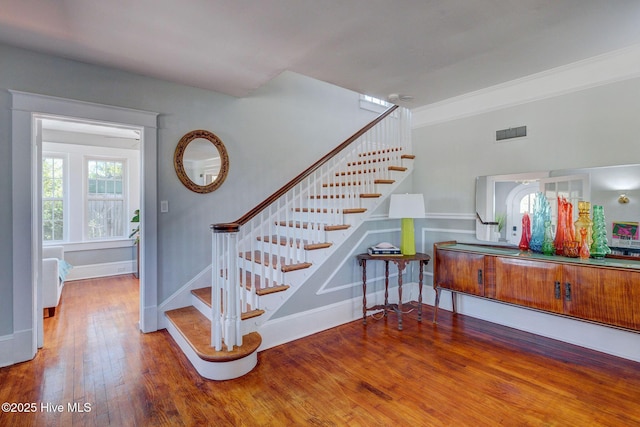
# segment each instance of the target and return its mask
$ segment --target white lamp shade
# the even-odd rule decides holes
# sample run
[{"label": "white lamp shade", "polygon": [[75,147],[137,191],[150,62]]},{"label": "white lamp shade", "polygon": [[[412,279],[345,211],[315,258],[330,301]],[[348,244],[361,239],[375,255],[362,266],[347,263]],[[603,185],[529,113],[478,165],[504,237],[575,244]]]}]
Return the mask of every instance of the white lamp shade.
[{"label": "white lamp shade", "polygon": [[392,194],[390,199],[389,214],[389,218],[425,218],[425,211],[424,198],[422,194]]}]

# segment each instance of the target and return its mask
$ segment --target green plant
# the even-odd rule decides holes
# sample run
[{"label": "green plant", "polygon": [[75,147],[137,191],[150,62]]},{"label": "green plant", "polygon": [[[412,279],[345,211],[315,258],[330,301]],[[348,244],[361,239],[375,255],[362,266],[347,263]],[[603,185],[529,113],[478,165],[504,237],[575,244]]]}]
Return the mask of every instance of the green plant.
[{"label": "green plant", "polygon": [[135,240],[134,243],[136,246],[139,242],[140,234],[140,228],[139,221],[140,223],[139,214],[139,209],[138,209],[134,211],[134,215],[130,221],[132,223],[137,223],[137,227],[133,228],[129,236],[129,238],[131,238],[135,236]]},{"label": "green plant", "polygon": [[496,215],[496,220],[498,223],[498,231],[501,232],[504,227],[506,222],[507,214],[505,213],[501,213]]}]

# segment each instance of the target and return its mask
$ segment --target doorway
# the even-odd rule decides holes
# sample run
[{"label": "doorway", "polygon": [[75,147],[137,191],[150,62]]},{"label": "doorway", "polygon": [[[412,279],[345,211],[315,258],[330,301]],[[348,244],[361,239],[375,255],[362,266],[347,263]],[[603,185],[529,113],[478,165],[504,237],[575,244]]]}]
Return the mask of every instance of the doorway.
[{"label": "doorway", "polygon": [[42,345],[42,300],[40,283],[42,250],[42,230],[40,202],[41,195],[40,188],[41,146],[37,146],[41,135],[37,119],[43,116],[73,118],[78,122],[108,124],[116,127],[138,130],[140,134],[140,234],[140,310],[139,329],[143,332],[157,331],[157,159],[157,113],[15,91],[10,91],[12,96],[12,163],[13,227],[14,235],[19,235],[21,239],[14,239],[13,250],[14,267],[13,282],[13,317],[14,333],[13,358],[15,362],[29,360],[34,357],[38,347]]},{"label": "doorway", "polygon": [[[35,226],[41,229],[43,252],[64,254],[64,264],[75,266],[66,274],[65,281],[110,276],[135,272],[137,240],[130,237],[133,227],[140,225],[129,222],[141,205],[140,152],[142,129],[125,125],[81,120],[70,117],[59,117],[37,114],[33,116],[36,133],[37,164],[32,168],[37,171],[36,183],[41,184],[39,206],[34,213]],[[60,292],[54,292],[51,286],[56,283],[51,277],[51,271],[43,272],[42,282],[43,306],[49,308],[59,300]],[[48,265],[55,267],[55,262],[47,261]]]}]

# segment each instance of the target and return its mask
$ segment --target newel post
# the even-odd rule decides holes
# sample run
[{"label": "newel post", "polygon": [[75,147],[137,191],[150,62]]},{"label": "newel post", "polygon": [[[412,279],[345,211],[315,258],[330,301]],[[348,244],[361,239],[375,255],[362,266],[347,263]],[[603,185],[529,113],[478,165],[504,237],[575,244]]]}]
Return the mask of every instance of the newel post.
[{"label": "newel post", "polygon": [[213,233],[212,252],[212,317],[211,344],[217,351],[221,351],[223,340],[229,352],[235,345],[242,345],[242,336],[240,330],[241,315],[240,306],[240,296],[238,290],[238,247],[237,238],[240,227],[238,223],[223,223],[221,224],[214,224],[210,227]]}]

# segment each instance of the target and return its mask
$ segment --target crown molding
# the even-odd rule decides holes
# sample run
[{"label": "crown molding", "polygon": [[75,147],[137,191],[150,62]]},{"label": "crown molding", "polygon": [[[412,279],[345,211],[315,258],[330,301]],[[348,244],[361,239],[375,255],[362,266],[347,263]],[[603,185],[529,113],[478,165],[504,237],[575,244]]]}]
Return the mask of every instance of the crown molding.
[{"label": "crown molding", "polygon": [[629,79],[640,77],[640,45],[635,45],[538,73],[431,104],[412,109],[412,128],[418,128],[481,114],[530,102],[548,98]]}]

